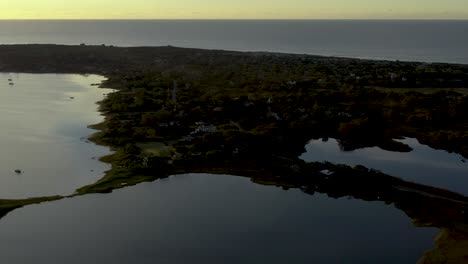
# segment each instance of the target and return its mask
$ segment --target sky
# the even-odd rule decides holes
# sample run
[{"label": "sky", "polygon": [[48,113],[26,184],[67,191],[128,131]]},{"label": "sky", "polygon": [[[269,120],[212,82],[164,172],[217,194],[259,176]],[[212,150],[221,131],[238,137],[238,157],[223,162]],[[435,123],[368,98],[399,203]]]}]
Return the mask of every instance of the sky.
[{"label": "sky", "polygon": [[468,19],[468,0],[230,0],[94,0],[0,0],[0,19]]}]

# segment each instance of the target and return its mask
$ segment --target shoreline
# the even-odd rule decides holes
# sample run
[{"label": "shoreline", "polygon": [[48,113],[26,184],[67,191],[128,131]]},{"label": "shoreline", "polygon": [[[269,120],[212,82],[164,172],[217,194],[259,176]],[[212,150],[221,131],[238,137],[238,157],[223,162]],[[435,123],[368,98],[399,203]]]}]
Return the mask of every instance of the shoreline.
[{"label": "shoreline", "polygon": [[[122,101],[130,98],[137,99],[142,86],[147,90],[156,89],[154,95],[141,97],[146,99],[161,93],[169,93],[170,87],[185,84],[178,93],[187,93],[199,91],[210,94],[214,87],[220,88],[229,87],[221,93],[231,98],[217,99],[217,103],[242,102],[238,107],[245,105],[260,105],[274,94],[277,101],[288,100],[287,94],[281,94],[281,89],[298,89],[303,95],[307,91],[314,96],[347,92],[352,94],[356,91],[373,91],[373,77],[366,78],[370,84],[364,85],[349,72],[359,71],[364,75],[369,69],[380,68],[386,78],[380,82],[392,89],[394,71],[399,70],[405,75],[406,70],[421,67],[433,67],[459,71],[468,74],[468,65],[436,64],[333,58],[321,56],[191,49],[160,47],[121,48],[105,46],[21,45],[16,46],[0,45],[0,55],[5,55],[5,50],[10,50],[6,60],[0,62],[0,71],[16,71],[34,73],[57,73],[96,74],[106,78],[98,87],[114,89],[111,98],[107,97],[102,101],[96,102],[104,119],[102,123],[88,125],[98,131],[88,137],[93,143],[111,148],[115,153],[99,159],[112,165],[112,169],[108,171],[95,183],[77,189],[76,193],[66,196],[43,197],[20,200],[0,200],[1,215],[6,215],[10,211],[26,205],[96,193],[108,193],[114,190],[183,173],[198,172],[222,174],[233,171],[236,175],[250,177],[254,183],[301,189],[306,193],[323,192],[333,197],[350,196],[363,200],[381,200],[382,193],[386,193],[388,203],[395,203],[414,219],[423,218],[425,224],[441,227],[463,219],[464,215],[459,215],[460,219],[444,219],[442,212],[467,208],[467,197],[428,186],[410,183],[360,166],[352,167],[327,163],[304,163],[294,158],[302,143],[302,137],[311,135],[301,135],[288,146],[283,146],[284,152],[280,149],[277,155],[262,157],[262,150],[253,156],[261,160],[239,159],[233,156],[225,160],[212,149],[205,150],[207,155],[192,155],[197,153],[183,150],[189,145],[178,142],[178,135],[162,134],[158,140],[175,148],[177,152],[148,156],[142,155],[141,150],[125,144],[139,142],[131,137],[127,139],[118,137],[124,143],[113,143],[101,135],[108,129],[111,118],[116,116],[116,122],[131,118],[132,113],[139,113],[134,110],[118,110],[127,107],[128,102]],[[252,128],[248,131],[232,120],[225,131],[250,140],[267,139],[274,143],[283,136],[272,133],[268,124],[258,131]],[[314,130],[317,124],[301,120],[293,132]],[[383,144],[392,149],[406,151],[406,147],[386,140],[360,144]],[[427,203],[436,206],[440,214],[434,215],[415,209]],[[332,78],[322,81],[329,74],[342,78],[344,87],[336,88],[337,82]],[[205,101],[193,102],[198,97],[186,97],[184,104],[204,105]],[[167,109],[181,103],[173,97],[166,102]],[[220,122],[225,122],[224,118],[207,111],[205,119],[220,118]],[[179,129],[185,131],[192,128],[192,123],[182,124]],[[385,138],[395,137],[402,131],[394,131]],[[334,135],[330,130],[323,130],[324,136]],[[323,174],[324,170],[335,171],[336,175]],[[448,80],[447,84],[458,86],[462,84]],[[264,91],[256,87],[265,83],[267,86]],[[303,67],[316,67],[317,71],[298,68]],[[319,85],[318,89],[307,90],[311,86]],[[161,113],[162,118],[167,118],[168,113]],[[351,129],[359,123],[349,123]],[[164,122],[169,123],[176,120],[170,118]],[[330,69],[342,72],[329,73]],[[151,108],[147,113],[157,113]],[[322,74],[314,80],[314,74]],[[363,147],[358,144],[350,147]],[[242,80],[246,74],[249,79]],[[438,85],[437,81],[428,83]],[[273,119],[273,123],[282,123]],[[313,186],[321,186],[318,190]]]}]

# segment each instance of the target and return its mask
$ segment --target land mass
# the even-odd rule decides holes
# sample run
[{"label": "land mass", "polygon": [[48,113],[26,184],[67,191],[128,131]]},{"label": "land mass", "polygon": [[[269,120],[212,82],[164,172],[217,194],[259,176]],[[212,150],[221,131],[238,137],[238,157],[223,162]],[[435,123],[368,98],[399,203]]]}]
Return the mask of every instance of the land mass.
[{"label": "land mass", "polygon": [[[272,161],[299,162],[297,157],[304,151],[304,146],[310,139],[337,138],[343,150],[351,150],[363,147],[375,146],[394,151],[411,151],[410,147],[394,140],[403,137],[413,137],[432,147],[468,156],[468,100],[467,95],[468,65],[453,64],[382,61],[262,52],[241,52],[163,47],[140,47],[126,48],[110,46],[22,45],[0,45],[0,71],[7,72],[100,74],[109,78],[101,85],[118,89],[99,104],[106,117],[105,122],[92,126],[101,131],[91,138],[96,142],[114,147],[116,154],[102,159],[113,164],[113,170],[125,174],[134,169],[150,172],[169,168],[173,171],[180,171],[191,164],[206,168],[266,167],[267,172]],[[88,185],[78,191],[91,190]]]},{"label": "land mass", "polygon": [[[240,52],[162,47],[123,48],[108,46],[18,45],[2,45],[0,49],[0,72],[101,74],[109,79],[101,86],[117,89],[100,102],[100,110],[105,114],[105,122],[93,126],[98,132],[90,138],[95,142],[112,147],[116,153],[101,160],[113,164],[112,169],[98,182],[81,188],[70,197],[92,193],[110,192],[116,189],[181,173],[198,172],[232,174],[250,177],[256,183],[280,186],[284,188],[299,188],[309,194],[321,192],[336,198],[347,196],[368,201],[384,201],[401,209],[419,225],[435,226],[459,237],[468,238],[467,217],[468,197],[432,187],[408,182],[361,166],[352,167],[327,163],[306,163],[298,158],[309,139],[336,138],[344,151],[373,146],[393,151],[408,152],[412,148],[394,140],[404,137],[416,138],[421,143],[468,157],[468,65],[380,61],[260,52]],[[28,204],[59,199],[63,197],[46,197],[26,200],[0,200],[0,209],[3,215],[14,209]],[[438,252],[438,256],[450,254]]]}]

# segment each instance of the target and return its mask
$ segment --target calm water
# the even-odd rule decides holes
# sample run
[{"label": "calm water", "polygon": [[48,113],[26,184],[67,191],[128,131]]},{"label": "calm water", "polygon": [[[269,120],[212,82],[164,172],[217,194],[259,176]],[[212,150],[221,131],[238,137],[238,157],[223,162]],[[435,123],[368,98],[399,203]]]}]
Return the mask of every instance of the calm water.
[{"label": "calm water", "polygon": [[468,197],[468,164],[460,155],[448,153],[442,150],[435,150],[421,144],[415,139],[405,139],[400,141],[412,147],[413,151],[406,153],[392,152],[383,150],[377,147],[361,149],[349,152],[345,152],[341,151],[337,142],[335,139],[331,139],[326,142],[319,140],[312,140],[306,146],[306,152],[300,157],[306,161],[328,161],[335,163],[354,165],[363,165],[370,168],[378,169],[385,173],[407,180],[419,183],[438,187],[460,193]]},{"label": "calm water", "polygon": [[437,233],[435,228],[414,228],[409,218],[402,212],[381,202],[366,202],[357,200],[328,198],[324,195],[307,195],[297,190],[284,191],[280,188],[257,185],[245,178],[223,175],[181,175],[120,190],[108,195],[91,195],[23,208],[14,211],[0,221],[0,263],[198,263],[202,264],[237,263],[415,263],[425,251],[433,247],[433,240]]},{"label": "calm water", "polygon": [[[46,74],[42,75],[26,74],[0,74],[0,147],[0,199],[21,198],[72,193],[81,186],[92,183],[101,177],[103,172],[110,167],[94,158],[108,154],[110,150],[85,141],[87,137],[96,131],[87,128],[88,125],[100,122],[103,118],[97,111],[96,101],[103,99],[103,92],[109,92],[89,85],[93,83],[100,83],[104,78],[97,76],[63,75]],[[14,173],[16,169],[23,170],[21,174]]]},{"label": "calm water", "polygon": [[62,21],[15,21],[1,20],[0,25],[0,43],[7,44],[17,43],[98,44],[111,44],[121,46],[154,46],[169,45],[187,47],[249,51],[268,51],[380,59],[421,61],[432,62],[451,62],[468,64],[468,21],[438,21],[332,20],[220,20],[158,20]]}]

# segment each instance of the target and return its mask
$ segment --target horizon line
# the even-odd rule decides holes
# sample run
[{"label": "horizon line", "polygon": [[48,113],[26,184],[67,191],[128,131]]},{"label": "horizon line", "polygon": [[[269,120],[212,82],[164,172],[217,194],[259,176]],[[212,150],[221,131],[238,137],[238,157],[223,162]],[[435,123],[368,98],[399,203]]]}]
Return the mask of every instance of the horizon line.
[{"label": "horizon line", "polygon": [[133,21],[154,21],[161,20],[159,21],[180,20],[201,20],[199,21],[208,20],[217,20],[221,21],[224,20],[251,21],[255,20],[262,21],[271,21],[280,20],[291,21],[295,20],[300,21],[313,20],[346,21],[351,21],[349,20],[360,21],[468,21],[468,18],[0,18],[0,21],[29,21],[27,20],[36,21],[40,20],[49,21],[54,20],[61,21],[65,20],[76,21],[80,20],[81,21],[97,21],[95,20],[106,21],[124,20]]}]

